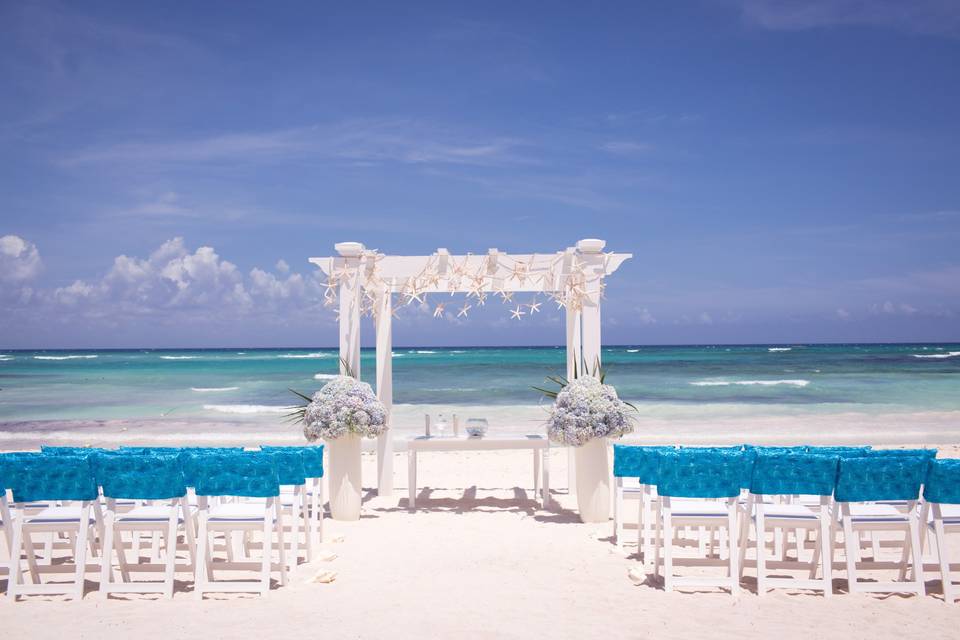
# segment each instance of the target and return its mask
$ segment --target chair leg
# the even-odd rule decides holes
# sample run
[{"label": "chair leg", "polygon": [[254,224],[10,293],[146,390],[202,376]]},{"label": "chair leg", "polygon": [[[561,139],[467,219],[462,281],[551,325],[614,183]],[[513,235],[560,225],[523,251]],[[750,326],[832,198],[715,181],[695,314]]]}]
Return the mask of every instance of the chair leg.
[{"label": "chair leg", "polygon": [[[39,567],[36,557],[36,550],[32,536],[29,531],[25,530],[22,533],[22,539],[26,557],[28,569],[32,583],[36,584],[40,582]],[[48,557],[52,564],[52,546],[51,546]]]},{"label": "chair leg", "polygon": [[934,534],[931,538],[936,546],[938,559],[941,575],[942,587],[945,603],[952,604],[956,596],[954,592],[953,586],[950,574],[950,566],[947,554],[945,534],[940,505],[936,503],[933,508],[934,514]]},{"label": "chair leg", "polygon": [[76,545],[74,553],[74,559],[76,563],[75,578],[75,589],[74,594],[76,598],[80,599],[84,596],[87,552],[87,540],[89,529],[90,508],[90,503],[84,503],[81,509],[81,513],[76,540]]},{"label": "chair leg", "polygon": [[739,558],[737,544],[737,537],[734,533],[738,530],[737,521],[737,513],[739,508],[737,502],[737,498],[729,500],[728,511],[727,541],[728,540],[727,550],[729,561],[729,573],[731,581],[731,593],[735,596],[739,595],[740,586],[738,562]]},{"label": "chair leg", "polygon": [[658,502],[657,508],[655,512],[655,519],[654,556],[654,575],[655,579],[659,580],[660,555],[661,551],[662,531],[662,525],[661,521],[662,517],[662,497]]},{"label": "chair leg", "polygon": [[766,540],[766,528],[765,524],[763,503],[761,502],[756,504],[755,515],[756,544],[757,590],[758,596],[763,596],[766,592]]},{"label": "chair leg", "polygon": [[115,515],[112,509],[108,509],[106,516],[106,522],[103,545],[101,553],[101,566],[99,590],[105,596],[109,593],[109,588],[113,583],[112,559],[114,548],[114,539],[115,535],[114,524]]},{"label": "chair leg", "polygon": [[[273,527],[271,521],[270,510],[269,498],[266,506],[263,527],[262,559],[261,568],[261,595],[265,595],[269,594],[272,557],[272,551]],[[282,552],[281,554],[281,563],[282,561]]]},{"label": "chair leg", "polygon": [[850,518],[849,506],[846,502],[841,505],[841,516],[844,535],[844,540],[847,570],[848,588],[848,593],[858,592],[857,583],[856,565],[859,549],[859,536],[854,532]]},{"label": "chair leg", "polygon": [[10,600],[15,602],[17,597],[17,591],[20,585],[22,576],[20,559],[23,536],[23,511],[19,508],[18,516],[13,523],[13,531],[11,536],[10,553],[10,559],[8,567],[7,595]]},{"label": "chair leg", "polygon": [[663,541],[664,569],[664,588],[666,592],[670,592],[673,587],[673,581],[672,577],[673,573],[672,558],[673,536],[673,527],[672,523],[670,499],[669,496],[661,499],[664,503],[661,508],[663,525],[662,537]]},{"label": "chair leg", "polygon": [[309,563],[313,561],[313,524],[312,519],[309,515],[309,507],[306,493],[301,493],[301,520],[303,525],[305,540],[305,547],[306,562]]},{"label": "chair leg", "polygon": [[196,599],[202,600],[204,591],[208,580],[208,566],[209,562],[207,520],[207,516],[203,508],[198,515],[197,550],[195,556],[195,564],[194,595]]},{"label": "chair leg", "polygon": [[925,584],[922,554],[922,549],[920,545],[919,520],[915,517],[916,511],[915,505],[910,510],[910,544],[912,552],[912,575],[918,595],[925,596]]},{"label": "chair leg", "polygon": [[177,500],[172,500],[170,507],[170,512],[168,526],[165,539],[166,543],[165,574],[165,578],[164,582],[166,591],[167,598],[173,598],[176,560],[177,542],[177,533],[179,513],[179,506]]},{"label": "chair leg", "polygon": [[[319,494],[318,504],[316,504],[318,525],[318,540],[321,544],[324,539],[324,501],[324,485],[322,477],[316,480],[315,495]],[[548,500],[549,496],[544,499]]]},{"label": "chair leg", "polygon": [[829,597],[833,594],[832,587],[833,534],[831,523],[832,518],[826,505],[822,503],[818,518],[820,526],[816,549],[820,551],[821,573],[824,586],[824,596]]},{"label": "chair leg", "polygon": [[[281,577],[280,582],[282,586],[287,586],[288,578],[287,566],[285,556],[285,545],[286,547],[282,510],[279,499],[274,500],[275,518],[275,524],[279,554],[279,562]],[[269,541],[265,539],[264,547],[267,548]],[[267,517],[269,520],[269,508],[268,506]]]}]

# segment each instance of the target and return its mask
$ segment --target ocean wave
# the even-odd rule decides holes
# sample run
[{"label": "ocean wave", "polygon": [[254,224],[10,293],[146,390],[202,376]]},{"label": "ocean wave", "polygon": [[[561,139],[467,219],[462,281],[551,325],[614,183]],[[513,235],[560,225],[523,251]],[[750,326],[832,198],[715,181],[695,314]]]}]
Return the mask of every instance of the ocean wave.
[{"label": "ocean wave", "polygon": [[754,380],[732,381],[715,381],[711,380],[703,381],[693,381],[688,384],[695,386],[727,386],[734,385],[751,386],[755,385],[764,386],[768,386],[785,385],[799,387],[805,387],[810,384],[810,381],[802,379],[789,379],[787,380]]},{"label": "ocean wave", "polygon": [[336,374],[329,374],[319,373],[314,375],[314,380],[328,380],[333,379],[339,376]]},{"label": "ocean wave", "polygon": [[57,361],[77,359],[93,359],[98,358],[98,355],[69,355],[65,356],[33,356],[34,359],[39,360],[53,360]]},{"label": "ocean wave", "polygon": [[170,360],[189,360],[196,359],[198,356],[191,356],[187,355],[181,356],[173,356],[161,355],[159,359]]},{"label": "ocean wave", "polygon": [[293,410],[297,407],[289,406],[263,405],[240,404],[238,405],[223,405],[209,404],[202,407],[206,410],[224,413],[239,414],[280,413],[285,413]]},{"label": "ocean wave", "polygon": [[787,352],[792,351],[792,347],[770,347],[769,349],[768,347],[768,352]]},{"label": "ocean wave", "polygon": [[417,355],[418,354],[435,354],[436,352],[437,351],[427,350],[416,350]]},{"label": "ocean wave", "polygon": [[960,351],[951,351],[951,352],[940,354],[912,354],[914,358],[933,359],[943,359],[947,358],[960,356]]},{"label": "ocean wave", "polygon": [[195,392],[219,392],[239,390],[239,387],[233,386],[231,387],[191,387],[191,390]]},{"label": "ocean wave", "polygon": [[463,350],[453,350],[449,352],[453,354],[462,354],[467,352]]},{"label": "ocean wave", "polygon": [[318,352],[312,352],[314,353],[300,354],[286,354],[278,355],[277,358],[292,359],[307,359],[324,358],[331,357],[333,354]]},{"label": "ocean wave", "polygon": [[1,354],[0,355],[0,361],[9,361],[14,359],[14,357],[9,355]]},{"label": "ocean wave", "polygon": [[636,353],[640,351],[639,349],[627,349],[626,352],[629,353]]}]

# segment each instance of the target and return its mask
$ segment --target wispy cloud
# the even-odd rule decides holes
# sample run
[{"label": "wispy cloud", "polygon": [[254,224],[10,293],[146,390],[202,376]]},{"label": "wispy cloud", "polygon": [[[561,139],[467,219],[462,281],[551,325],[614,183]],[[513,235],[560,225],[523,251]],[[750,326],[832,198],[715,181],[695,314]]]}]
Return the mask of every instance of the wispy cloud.
[{"label": "wispy cloud", "polygon": [[922,34],[960,35],[960,3],[952,0],[737,0],[744,20],[749,24],[771,30],[799,30],[847,26],[862,26],[879,27]]},{"label": "wispy cloud", "polygon": [[511,136],[473,134],[411,120],[351,120],[329,125],[319,125],[259,132],[236,132],[170,141],[128,141],[83,149],[58,160],[63,165],[69,167],[98,164],[205,163],[265,163],[303,159],[351,161],[352,165],[385,162],[412,164],[453,164],[496,166],[532,163],[532,159],[523,156],[519,151],[527,142]]}]

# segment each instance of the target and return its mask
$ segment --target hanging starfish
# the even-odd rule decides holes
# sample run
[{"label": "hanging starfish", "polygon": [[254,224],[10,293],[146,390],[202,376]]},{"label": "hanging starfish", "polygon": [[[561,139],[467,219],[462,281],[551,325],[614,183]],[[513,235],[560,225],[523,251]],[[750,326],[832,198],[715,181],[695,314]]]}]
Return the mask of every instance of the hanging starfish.
[{"label": "hanging starfish", "polygon": [[527,315],[522,310],[519,304],[515,309],[510,311],[511,315],[511,319],[515,319],[520,320],[522,315]]},{"label": "hanging starfish", "polygon": [[468,310],[472,308],[470,305],[465,303],[459,310],[456,317],[462,317],[467,316]]},{"label": "hanging starfish", "polygon": [[403,294],[407,299],[404,304],[408,305],[415,300],[422,305],[424,301],[422,297],[423,294],[415,290],[411,291]]},{"label": "hanging starfish", "polygon": [[433,313],[433,317],[438,318],[443,316],[445,307],[445,303],[438,303],[435,308]]},{"label": "hanging starfish", "polygon": [[509,278],[511,280],[515,278],[518,280],[520,284],[523,284],[527,277],[528,267],[526,263],[522,261],[517,261],[512,268]]},{"label": "hanging starfish", "polygon": [[511,302],[512,300],[513,292],[509,292],[501,288],[497,291],[497,295],[501,296],[504,303]]},{"label": "hanging starfish", "polygon": [[528,308],[531,315],[540,311],[541,303],[536,301],[526,305]]},{"label": "hanging starfish", "polygon": [[392,307],[391,310],[391,316],[394,318],[398,318],[399,307]]},{"label": "hanging starfish", "polygon": [[481,293],[477,298],[477,302],[478,306],[485,306],[485,302],[487,297],[487,293]]}]

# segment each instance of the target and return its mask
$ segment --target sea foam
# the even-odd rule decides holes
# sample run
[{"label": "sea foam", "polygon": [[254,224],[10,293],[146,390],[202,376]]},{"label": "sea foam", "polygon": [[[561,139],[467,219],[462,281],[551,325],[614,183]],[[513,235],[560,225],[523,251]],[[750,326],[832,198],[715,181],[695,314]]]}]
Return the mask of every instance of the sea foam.
[{"label": "sea foam", "polygon": [[792,348],[790,347],[770,347],[769,349],[768,347],[768,352],[788,352],[792,350]]},{"label": "sea foam", "polygon": [[182,356],[171,356],[161,355],[159,359],[170,360],[189,360],[196,359],[198,356],[190,356],[186,355]]},{"label": "sea foam", "polygon": [[314,380],[328,380],[333,379],[339,376],[336,374],[329,374],[319,373],[314,375]]},{"label": "sea foam", "polygon": [[710,380],[704,381],[694,381],[688,384],[695,386],[722,386],[739,385],[750,386],[754,385],[765,386],[785,385],[799,387],[805,387],[810,384],[810,381],[802,379],[789,379],[785,380],[754,380],[732,381],[714,381]]},{"label": "sea foam", "polygon": [[231,387],[191,387],[191,390],[195,392],[221,392],[238,390],[240,387],[233,386]]},{"label": "sea foam", "polygon": [[947,358],[960,356],[960,351],[951,351],[951,352],[940,354],[912,354],[914,358],[933,359],[943,359]]},{"label": "sea foam", "polygon": [[223,405],[210,404],[202,406],[206,410],[234,414],[248,414],[271,413],[285,413],[293,410],[297,407],[287,406],[265,405],[252,405],[248,404],[228,405]]},{"label": "sea foam", "polygon": [[324,358],[331,357],[331,354],[318,352],[302,354],[286,354],[278,355],[277,358],[292,359],[301,359]]},{"label": "sea foam", "polygon": [[98,355],[69,355],[65,356],[33,356],[34,359],[39,360],[53,360],[57,361],[77,359],[93,359],[98,358]]}]

